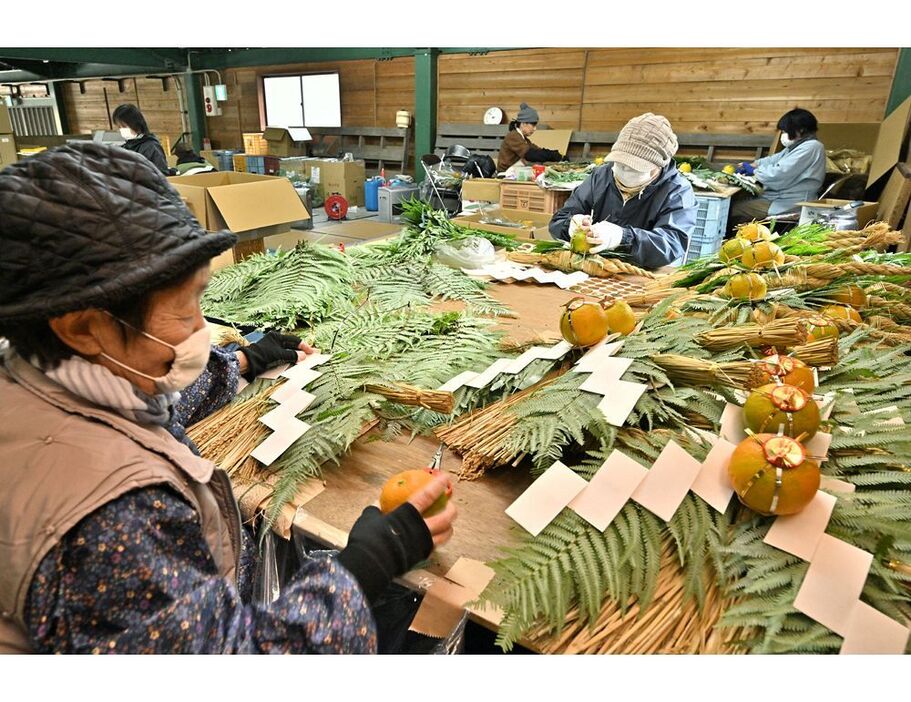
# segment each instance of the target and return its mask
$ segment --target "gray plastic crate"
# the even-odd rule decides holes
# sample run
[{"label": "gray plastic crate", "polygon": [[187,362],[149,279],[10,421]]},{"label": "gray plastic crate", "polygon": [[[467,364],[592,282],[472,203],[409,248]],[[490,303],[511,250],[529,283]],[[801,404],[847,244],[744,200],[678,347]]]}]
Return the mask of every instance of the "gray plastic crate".
[{"label": "gray plastic crate", "polygon": [[685,259],[686,263],[697,259],[715,254],[720,248],[724,238],[730,209],[731,198],[722,198],[696,194],[697,208],[697,222],[690,238]]}]

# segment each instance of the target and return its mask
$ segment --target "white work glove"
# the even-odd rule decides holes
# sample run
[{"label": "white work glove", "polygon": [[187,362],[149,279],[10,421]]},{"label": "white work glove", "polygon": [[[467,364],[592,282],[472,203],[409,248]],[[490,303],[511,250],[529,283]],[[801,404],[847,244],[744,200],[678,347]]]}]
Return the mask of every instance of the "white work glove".
[{"label": "white work glove", "polygon": [[623,228],[610,222],[604,221],[590,225],[590,233],[586,238],[587,242],[594,246],[589,252],[595,254],[607,250],[614,250],[619,246],[622,240]]}]

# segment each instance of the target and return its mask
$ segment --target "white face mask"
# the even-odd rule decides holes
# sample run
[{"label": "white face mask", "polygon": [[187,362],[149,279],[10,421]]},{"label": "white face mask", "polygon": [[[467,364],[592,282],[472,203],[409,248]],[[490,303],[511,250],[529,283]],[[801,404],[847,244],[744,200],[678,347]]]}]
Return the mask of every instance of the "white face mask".
[{"label": "white face mask", "polygon": [[124,140],[128,140],[136,138],[139,135],[131,129],[127,127],[124,127],[119,129],[120,134]]},{"label": "white face mask", "polygon": [[792,144],[794,140],[790,139],[787,133],[782,132],[780,139],[780,143],[786,148]]},{"label": "white face mask", "polygon": [[[175,346],[161,340],[147,333],[137,329],[139,333],[173,350],[175,354],[170,370],[165,376],[155,377],[137,370],[121,362],[102,352],[100,355],[117,365],[138,375],[153,381],[158,391],[163,394],[170,394],[184,389],[194,382],[206,368],[210,355],[211,338],[208,326],[205,326]],[[109,316],[134,329],[131,325],[111,315]]]},{"label": "white face mask", "polygon": [[621,184],[628,188],[634,188],[646,185],[653,179],[651,172],[644,172],[633,169],[621,163],[615,162],[613,168],[614,173]]}]

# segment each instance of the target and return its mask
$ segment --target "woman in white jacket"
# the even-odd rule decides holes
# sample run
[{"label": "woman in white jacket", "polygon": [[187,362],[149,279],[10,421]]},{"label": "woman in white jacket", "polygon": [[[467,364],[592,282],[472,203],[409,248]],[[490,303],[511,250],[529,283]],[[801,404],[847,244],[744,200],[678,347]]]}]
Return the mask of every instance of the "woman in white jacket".
[{"label": "woman in white jacket", "polygon": [[761,197],[740,200],[733,202],[729,222],[731,226],[754,220],[759,220],[797,211],[797,203],[817,199],[822,186],[826,170],[826,157],[824,145],[816,138],[818,124],[814,115],[807,110],[796,108],[783,115],[777,124],[783,149],[771,155],[757,160],[751,164],[741,164],[741,172],[753,173],[764,188]]}]

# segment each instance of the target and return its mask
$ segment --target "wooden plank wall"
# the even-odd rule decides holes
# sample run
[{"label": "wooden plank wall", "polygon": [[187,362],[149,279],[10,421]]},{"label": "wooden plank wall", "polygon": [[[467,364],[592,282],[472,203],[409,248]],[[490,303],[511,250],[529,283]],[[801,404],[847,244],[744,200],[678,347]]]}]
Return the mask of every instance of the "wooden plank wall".
[{"label": "wooden plank wall", "polygon": [[[552,127],[591,131],[616,131],[631,117],[649,110],[667,116],[678,133],[772,134],[779,116],[796,105],[811,110],[821,122],[877,122],[883,118],[899,51],[893,48],[676,49],[597,49],[536,49],[496,52],[485,55],[444,55],[439,58],[438,121],[479,124],[487,107],[498,106],[511,116],[525,100],[539,111],[542,122]],[[230,69],[222,74],[230,92],[221,117],[206,120],[213,148],[238,148],[242,143],[242,133],[261,131],[258,79],[264,74],[339,71],[341,86],[342,118],[344,126],[395,126],[395,112],[401,108],[414,112],[414,59],[360,60]],[[92,80],[83,96],[76,85],[63,85],[72,133],[108,128],[108,115],[120,102],[133,101],[145,112],[154,132],[175,138],[181,133],[176,88],[162,93],[160,80],[131,79],[125,93],[119,93],[116,83]]]},{"label": "wooden plank wall", "polygon": [[387,60],[361,60],[296,64],[233,69],[226,71],[223,77],[228,86],[229,100],[222,104],[223,116],[207,119],[207,126],[213,148],[236,148],[241,145],[243,132],[257,132],[262,130],[258,78],[270,74],[327,72],[338,71],[340,75],[342,122],[344,126],[395,127],[395,113],[402,108],[414,112],[414,58],[404,57]]},{"label": "wooden plank wall", "polygon": [[118,105],[125,103],[135,103],[143,113],[152,132],[161,138],[167,136],[173,144],[182,132],[176,81],[170,81],[168,91],[163,91],[161,80],[138,78],[126,80],[125,90],[121,93],[117,82],[92,80],[85,83],[86,91],[83,95],[77,84],[65,84],[59,87],[63,92],[71,133],[89,133],[95,130],[112,130],[110,115]]},{"label": "wooden plank wall", "polygon": [[821,122],[881,122],[891,86],[898,54],[895,48],[673,49],[634,49],[548,49],[495,52],[482,56],[446,55],[439,58],[438,120],[448,122],[479,122],[488,106],[499,106],[512,117],[524,100],[537,109],[543,122],[554,128],[569,128],[587,131],[616,131],[631,117],[649,111],[665,115],[679,133],[771,133],[780,115],[798,105],[813,112]]}]

